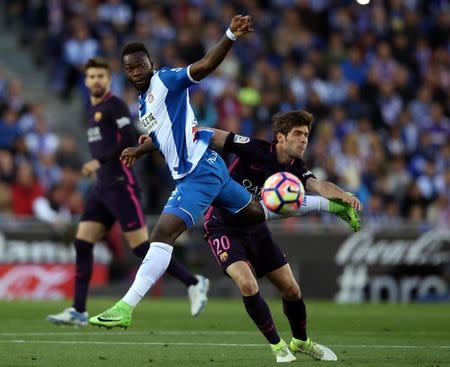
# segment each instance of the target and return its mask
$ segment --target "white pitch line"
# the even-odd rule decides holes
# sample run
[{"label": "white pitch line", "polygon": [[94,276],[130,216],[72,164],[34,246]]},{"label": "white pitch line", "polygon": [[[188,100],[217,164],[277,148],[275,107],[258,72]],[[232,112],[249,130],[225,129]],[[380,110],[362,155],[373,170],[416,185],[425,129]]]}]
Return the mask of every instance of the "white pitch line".
[{"label": "white pitch line", "polygon": [[[259,335],[259,331],[222,330],[224,331],[202,330],[167,330],[131,331],[111,331],[107,330],[101,331],[93,331],[99,329],[87,328],[82,331],[60,331],[62,330],[79,329],[75,327],[67,325],[60,325],[51,332],[0,332],[0,336],[16,336],[20,337],[35,336],[92,336],[96,335],[111,336],[117,335],[140,336],[167,335],[175,336],[180,335]],[[386,332],[390,335],[394,335],[397,333],[405,333],[402,331],[360,331],[351,331],[347,332],[342,332],[342,335],[361,336],[361,335],[374,336],[384,335]],[[422,332],[418,331],[413,334],[436,335],[447,334],[447,332],[432,331]],[[321,330],[320,333],[321,336],[335,335],[335,331],[325,331]],[[281,330],[280,333],[289,333],[289,330]]]},{"label": "white pitch line", "polygon": [[[253,347],[258,348],[263,347],[267,347],[267,344],[255,344],[233,343],[201,343],[179,342],[118,342],[96,341],[54,341],[32,340],[24,340],[19,339],[15,340],[0,340],[0,344],[56,344],[79,344],[112,345],[151,345],[158,346],[163,345],[167,346],[171,345],[178,346],[200,346],[198,347],[206,346],[229,347]],[[330,345],[331,347],[346,348],[372,348],[395,349],[420,349],[424,348],[431,349],[450,349],[450,345],[443,345],[439,346],[433,345],[430,346],[424,345],[366,345],[362,344],[358,345],[352,344],[338,344],[334,345]]]},{"label": "white pitch line", "polygon": [[[225,331],[191,331],[187,330],[183,331],[180,330],[166,331],[111,331],[107,330],[103,331],[93,331],[85,328],[85,331],[61,332],[57,331],[53,332],[0,332],[0,336],[64,336],[80,336],[101,335],[105,336],[112,335],[146,336],[159,335],[255,335],[259,333],[256,331],[231,331],[233,330]],[[71,326],[67,326],[68,328],[72,328]]]}]

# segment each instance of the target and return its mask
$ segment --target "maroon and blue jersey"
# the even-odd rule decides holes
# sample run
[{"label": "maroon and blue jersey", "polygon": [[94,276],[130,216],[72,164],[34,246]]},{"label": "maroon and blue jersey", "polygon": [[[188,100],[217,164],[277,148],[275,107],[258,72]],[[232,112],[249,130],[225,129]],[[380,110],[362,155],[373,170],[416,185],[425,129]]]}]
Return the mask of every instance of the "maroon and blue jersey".
[{"label": "maroon and blue jersey", "polygon": [[[259,278],[287,264],[287,260],[283,252],[275,242],[266,224],[262,223],[251,225],[238,225],[227,222],[221,210],[211,206],[205,216],[205,237],[213,254],[225,273],[227,268],[232,264],[238,261],[244,261],[252,265],[257,277]],[[224,151],[234,153],[236,157],[229,167],[231,177],[247,189],[257,201],[261,200],[261,190],[266,179],[273,174],[282,171],[286,171],[296,175],[306,186],[306,181],[314,176],[301,159],[294,159],[286,165],[278,162],[275,145],[265,141],[246,137],[230,133],[224,146]]]},{"label": "maroon and blue jersey", "polygon": [[89,106],[88,117],[88,128],[87,132],[90,151],[93,159],[97,159],[102,165],[97,172],[97,184],[101,186],[108,186],[120,184],[130,185],[134,185],[136,181],[132,171],[123,164],[119,158],[122,151],[127,147],[136,145],[137,141],[137,136],[132,121],[131,115],[127,105],[119,98],[108,93],[99,104]]}]

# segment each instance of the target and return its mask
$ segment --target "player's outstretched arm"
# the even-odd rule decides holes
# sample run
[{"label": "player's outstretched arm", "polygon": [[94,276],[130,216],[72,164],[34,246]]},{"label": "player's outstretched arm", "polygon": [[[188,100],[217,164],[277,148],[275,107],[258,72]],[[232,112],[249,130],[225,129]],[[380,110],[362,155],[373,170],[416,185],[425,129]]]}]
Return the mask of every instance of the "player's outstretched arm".
[{"label": "player's outstretched arm", "polygon": [[330,199],[339,199],[344,203],[350,205],[354,209],[358,211],[362,211],[363,207],[359,199],[355,196],[346,192],[336,185],[328,181],[321,181],[317,179],[313,178],[309,178],[306,182],[306,190],[317,194],[325,198]]},{"label": "player's outstretched arm", "polygon": [[190,65],[189,73],[195,81],[199,81],[207,76],[219,66],[229,51],[234,41],[239,37],[253,31],[252,24],[252,20],[250,16],[235,15],[231,21],[230,26],[227,32],[217,44],[211,49],[210,49],[202,59]]}]

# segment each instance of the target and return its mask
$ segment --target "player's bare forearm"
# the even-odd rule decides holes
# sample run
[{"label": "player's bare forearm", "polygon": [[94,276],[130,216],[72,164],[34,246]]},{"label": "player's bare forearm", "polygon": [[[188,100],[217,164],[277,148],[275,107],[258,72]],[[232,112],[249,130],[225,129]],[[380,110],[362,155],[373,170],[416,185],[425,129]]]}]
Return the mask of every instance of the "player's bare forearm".
[{"label": "player's bare forearm", "polygon": [[233,41],[229,39],[225,34],[220,41],[211,49],[207,53],[202,59],[192,64],[189,70],[191,75],[194,80],[199,81],[204,78],[216,69],[221,63],[233,45]]},{"label": "player's bare forearm", "polygon": [[212,128],[208,128],[208,130],[213,130],[214,134],[211,141],[210,146],[213,150],[219,151],[219,152],[223,150],[226,140],[230,132],[218,129]]},{"label": "player's bare forearm", "polygon": [[151,139],[149,139],[139,146],[136,150],[136,158],[139,158],[146,154],[150,153],[157,150],[157,148],[153,143]]},{"label": "player's bare forearm", "polygon": [[346,192],[339,187],[333,183],[328,181],[322,181],[312,178],[311,178],[306,181],[306,190],[317,194],[325,198],[330,199],[338,199],[347,204],[351,206],[356,210],[361,211],[363,207],[359,199],[355,196]]},{"label": "player's bare forearm", "polygon": [[309,178],[306,183],[306,190],[313,193],[317,194],[325,198],[330,199],[342,199],[348,194],[336,185],[328,181],[321,181],[313,178]]},{"label": "player's bare forearm", "polygon": [[157,150],[156,146],[152,143],[151,139],[149,139],[141,144],[139,147],[129,147],[123,150],[120,159],[125,165],[129,167],[133,165],[137,159],[138,159],[144,155],[156,150]]},{"label": "player's bare forearm", "polygon": [[[202,59],[192,64],[189,70],[191,76],[194,80],[199,81],[204,78],[216,69],[221,63],[231,48],[234,42],[225,34],[220,41],[211,49],[206,54]],[[253,31],[251,16],[245,16],[237,15],[231,21],[229,29],[237,38],[249,32]]]}]

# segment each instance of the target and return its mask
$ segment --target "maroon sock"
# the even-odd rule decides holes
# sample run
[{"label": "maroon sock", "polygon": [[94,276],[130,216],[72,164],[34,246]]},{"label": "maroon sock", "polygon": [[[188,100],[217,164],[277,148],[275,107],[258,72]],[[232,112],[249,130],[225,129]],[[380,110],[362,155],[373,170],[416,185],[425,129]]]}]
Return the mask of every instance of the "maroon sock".
[{"label": "maroon sock", "polygon": [[243,301],[248,314],[252,319],[260,330],[264,335],[270,344],[276,344],[280,342],[280,338],[278,334],[272,318],[272,316],[268,306],[264,299],[260,295],[258,291],[255,295],[249,296],[243,296]]},{"label": "maroon sock", "polygon": [[138,258],[143,259],[146,255],[149,249],[150,244],[149,243],[148,241],[139,245],[132,249],[132,251]]},{"label": "maroon sock", "polygon": [[[186,287],[197,284],[198,280],[186,267],[172,256],[171,260],[167,269],[166,268],[166,272],[186,285]],[[146,255],[148,251],[150,244],[147,242],[139,245],[132,250],[136,256],[143,259]]]},{"label": "maroon sock", "polygon": [[292,332],[293,337],[301,340],[306,341],[307,339],[306,324],[307,322],[306,307],[302,298],[294,301],[290,301],[283,299],[283,309],[284,313],[289,321]]},{"label": "maroon sock", "polygon": [[186,287],[188,287],[192,285],[196,285],[198,282],[198,280],[193,273],[190,272],[185,265],[181,263],[172,256],[171,260],[167,269],[166,268],[166,273],[167,273],[184,283]]},{"label": "maroon sock", "polygon": [[86,303],[90,281],[93,269],[93,244],[82,240],[76,239],[75,242],[76,259],[75,280],[75,291],[73,307],[79,312],[83,312],[86,311]]}]

